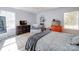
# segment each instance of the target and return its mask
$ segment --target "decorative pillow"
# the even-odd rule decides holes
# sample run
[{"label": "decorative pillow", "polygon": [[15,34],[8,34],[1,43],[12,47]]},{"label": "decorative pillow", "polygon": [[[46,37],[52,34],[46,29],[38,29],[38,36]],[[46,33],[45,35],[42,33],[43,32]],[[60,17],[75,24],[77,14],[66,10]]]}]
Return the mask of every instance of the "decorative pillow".
[{"label": "decorative pillow", "polygon": [[51,30],[57,32],[62,32],[62,26],[51,26]]},{"label": "decorative pillow", "polygon": [[76,36],[72,38],[72,40],[71,44],[77,44],[78,46],[79,42],[79,36]]}]

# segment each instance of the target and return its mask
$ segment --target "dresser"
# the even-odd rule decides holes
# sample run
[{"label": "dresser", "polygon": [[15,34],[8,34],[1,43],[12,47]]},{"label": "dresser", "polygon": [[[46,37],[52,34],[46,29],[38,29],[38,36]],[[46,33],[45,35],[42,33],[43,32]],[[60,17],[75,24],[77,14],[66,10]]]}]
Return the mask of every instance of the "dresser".
[{"label": "dresser", "polygon": [[21,26],[16,26],[16,34],[19,35],[25,33],[30,32],[30,25],[19,25]]}]

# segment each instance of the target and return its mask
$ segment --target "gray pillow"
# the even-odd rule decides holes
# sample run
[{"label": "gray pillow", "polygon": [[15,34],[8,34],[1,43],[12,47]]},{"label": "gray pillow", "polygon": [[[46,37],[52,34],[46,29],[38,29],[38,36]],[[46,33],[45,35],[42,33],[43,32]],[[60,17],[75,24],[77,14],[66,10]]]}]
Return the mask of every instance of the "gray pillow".
[{"label": "gray pillow", "polygon": [[72,38],[72,40],[71,44],[79,44],[79,36],[76,36]]}]

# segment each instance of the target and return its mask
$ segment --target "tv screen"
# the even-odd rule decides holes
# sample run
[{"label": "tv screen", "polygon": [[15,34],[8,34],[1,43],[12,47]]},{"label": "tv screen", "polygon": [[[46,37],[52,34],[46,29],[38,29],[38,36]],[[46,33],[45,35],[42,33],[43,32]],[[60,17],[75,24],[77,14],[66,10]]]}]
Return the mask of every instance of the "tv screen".
[{"label": "tv screen", "polygon": [[4,16],[0,16],[0,33],[6,32],[6,18]]},{"label": "tv screen", "polygon": [[27,22],[25,21],[20,21],[20,25],[27,25]]}]

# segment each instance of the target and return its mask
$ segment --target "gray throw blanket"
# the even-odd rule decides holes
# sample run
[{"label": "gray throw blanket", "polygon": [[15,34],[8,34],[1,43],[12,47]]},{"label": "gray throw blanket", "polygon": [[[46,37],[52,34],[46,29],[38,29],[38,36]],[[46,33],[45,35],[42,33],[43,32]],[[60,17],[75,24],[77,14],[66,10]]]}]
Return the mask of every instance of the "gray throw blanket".
[{"label": "gray throw blanket", "polygon": [[39,39],[44,36],[50,32],[50,30],[46,30],[46,31],[34,34],[33,36],[29,37],[27,41],[25,46],[25,50],[30,51],[35,51],[36,44]]}]

